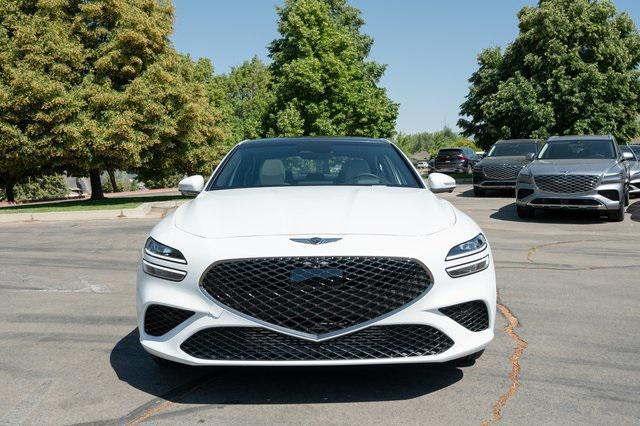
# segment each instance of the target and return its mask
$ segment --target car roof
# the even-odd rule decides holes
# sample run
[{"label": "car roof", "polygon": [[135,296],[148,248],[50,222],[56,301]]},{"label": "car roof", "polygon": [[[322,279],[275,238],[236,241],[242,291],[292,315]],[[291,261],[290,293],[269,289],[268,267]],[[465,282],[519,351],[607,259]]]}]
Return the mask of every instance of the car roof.
[{"label": "car roof", "polygon": [[550,137],[548,141],[552,141],[575,140],[614,140],[613,135],[572,135],[568,136],[554,136]]},{"label": "car roof", "polygon": [[519,143],[537,143],[542,141],[539,139],[510,139],[508,140],[500,140],[496,142],[496,144],[500,144]]},{"label": "car roof", "polygon": [[377,144],[390,144],[389,140],[378,138],[354,137],[339,136],[323,137],[308,136],[310,137],[287,137],[269,138],[249,140],[242,141],[240,145],[245,146],[270,144],[293,143],[316,142],[351,142]]}]

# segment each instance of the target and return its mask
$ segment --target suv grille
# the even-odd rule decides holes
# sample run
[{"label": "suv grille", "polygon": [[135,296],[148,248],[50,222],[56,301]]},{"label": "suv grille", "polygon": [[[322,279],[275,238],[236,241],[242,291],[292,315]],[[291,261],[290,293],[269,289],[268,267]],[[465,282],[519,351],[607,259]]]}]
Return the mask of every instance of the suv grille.
[{"label": "suv grille", "polygon": [[469,330],[476,332],[486,330],[489,326],[489,318],[487,308],[484,302],[480,301],[473,301],[465,303],[438,309],[444,314]]},{"label": "suv grille", "polygon": [[355,360],[414,357],[440,354],[450,348],[454,343],[452,339],[434,327],[419,325],[394,325],[390,326],[373,326],[350,334],[319,342],[313,342],[261,328],[239,327],[214,327],[199,331],[182,343],[181,349],[188,354],[199,359],[234,361],[238,360],[249,361],[297,361],[320,360]]},{"label": "suv grille", "polygon": [[377,257],[291,257],[287,258],[262,258],[227,261],[214,264],[202,277],[201,284],[203,290],[223,305],[238,312],[268,323],[300,332],[316,335],[321,335],[360,324],[401,308],[426,292],[432,283],[432,278],[418,262],[412,259]]},{"label": "suv grille", "polygon": [[508,164],[502,165],[486,165],[482,167],[484,175],[488,178],[492,179],[511,180],[516,180],[519,173],[523,166],[524,165]]},{"label": "suv grille", "polygon": [[146,334],[153,336],[159,336],[163,335],[179,325],[187,319],[194,315],[194,312],[161,305],[151,305],[146,308],[144,323],[144,330]]},{"label": "suv grille", "polygon": [[590,191],[596,188],[599,180],[599,176],[589,175],[542,175],[534,177],[535,183],[542,191],[556,193],[577,193]]}]

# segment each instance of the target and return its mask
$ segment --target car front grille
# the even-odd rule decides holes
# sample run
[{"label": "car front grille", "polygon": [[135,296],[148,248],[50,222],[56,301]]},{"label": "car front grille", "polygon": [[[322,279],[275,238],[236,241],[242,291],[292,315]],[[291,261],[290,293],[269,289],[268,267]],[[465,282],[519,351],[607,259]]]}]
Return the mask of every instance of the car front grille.
[{"label": "car front grille", "polygon": [[389,326],[374,326],[349,334],[318,342],[310,341],[261,328],[245,327],[217,327],[200,330],[183,342],[180,348],[187,354],[199,359],[229,361],[275,361],[356,360],[415,357],[441,354],[454,344],[453,340],[442,332],[432,327],[423,325],[391,325]]},{"label": "car front grille", "polygon": [[542,175],[534,177],[536,186],[543,191],[554,193],[578,193],[591,191],[596,188],[599,180],[599,176],[589,175]]},{"label": "car front grille", "polygon": [[194,315],[194,312],[161,305],[149,305],[146,310],[144,320],[144,330],[146,334],[153,336],[160,336],[165,334],[182,323],[189,318]]},{"label": "car front grille", "polygon": [[226,261],[213,264],[204,274],[201,281],[201,288],[219,303],[237,312],[267,323],[288,329],[316,336],[348,328],[374,319],[399,309],[423,295],[432,285],[432,277],[420,263],[413,259],[380,257],[288,257],[284,258],[261,258]]},{"label": "car front grille", "polygon": [[464,327],[475,332],[486,330],[489,326],[489,317],[487,308],[485,303],[481,301],[473,301],[438,309],[441,311],[441,312]]},{"label": "car front grille", "polygon": [[510,180],[516,180],[519,173],[523,166],[524,165],[508,164],[502,165],[487,165],[483,166],[483,172],[486,177],[491,179]]}]

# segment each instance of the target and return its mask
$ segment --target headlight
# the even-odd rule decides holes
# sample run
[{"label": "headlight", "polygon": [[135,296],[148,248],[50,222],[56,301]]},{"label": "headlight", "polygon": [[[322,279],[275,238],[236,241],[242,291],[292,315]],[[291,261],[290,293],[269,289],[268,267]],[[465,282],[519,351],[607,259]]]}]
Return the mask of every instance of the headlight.
[{"label": "headlight", "polygon": [[185,258],[181,252],[173,248],[160,243],[152,238],[148,238],[146,242],[144,250],[147,255],[161,259],[166,261],[175,262],[183,264],[188,264]]},{"label": "headlight", "polygon": [[168,280],[173,281],[182,281],[187,274],[187,272],[170,268],[169,268],[151,263],[143,259],[143,271],[149,275]]},{"label": "headlight", "polygon": [[602,178],[602,183],[604,184],[619,183],[623,182],[624,176],[622,172],[618,172],[616,173],[608,173],[604,174]]},{"label": "headlight", "polygon": [[489,257],[488,255],[481,259],[471,262],[453,267],[447,268],[446,271],[451,278],[457,278],[473,274],[479,272],[488,268],[489,264]]},{"label": "headlight", "polygon": [[478,173],[482,173],[483,170],[483,166],[479,163],[478,163],[474,165],[473,170],[474,172]]},{"label": "headlight", "polygon": [[482,234],[478,234],[475,238],[460,244],[454,247],[449,251],[447,256],[445,260],[447,261],[456,259],[468,256],[473,254],[478,253],[486,249],[487,243],[485,236]]},{"label": "headlight", "polygon": [[528,169],[522,169],[518,175],[517,180],[520,183],[533,184],[533,177],[531,173]]}]

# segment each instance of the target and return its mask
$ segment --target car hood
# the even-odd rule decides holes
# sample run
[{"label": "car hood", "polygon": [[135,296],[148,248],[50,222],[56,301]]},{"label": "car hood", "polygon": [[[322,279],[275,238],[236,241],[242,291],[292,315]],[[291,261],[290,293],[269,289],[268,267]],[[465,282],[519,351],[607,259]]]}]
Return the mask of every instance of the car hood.
[{"label": "car hood", "polygon": [[612,159],[571,159],[569,160],[537,160],[531,163],[528,168],[534,175],[551,174],[577,174],[600,175],[617,166],[617,161]]},{"label": "car hood", "polygon": [[528,160],[523,156],[503,156],[499,157],[486,157],[481,160],[480,164],[484,166],[487,165],[520,165],[524,166],[530,162],[530,160]]},{"label": "car hood", "polygon": [[361,187],[348,186],[344,187],[283,187],[218,190],[204,192],[195,199],[179,208],[174,215],[175,225],[183,231],[206,238],[221,238],[255,236],[296,235],[314,236],[321,235],[392,235],[415,236],[432,234],[450,227],[455,223],[456,217],[452,206],[426,189],[410,188],[394,188],[381,186]]}]

